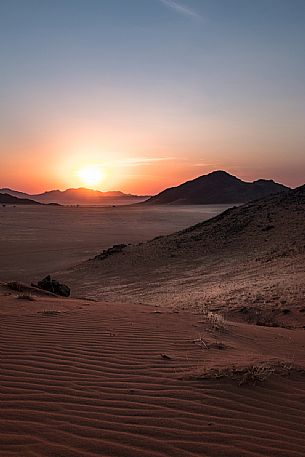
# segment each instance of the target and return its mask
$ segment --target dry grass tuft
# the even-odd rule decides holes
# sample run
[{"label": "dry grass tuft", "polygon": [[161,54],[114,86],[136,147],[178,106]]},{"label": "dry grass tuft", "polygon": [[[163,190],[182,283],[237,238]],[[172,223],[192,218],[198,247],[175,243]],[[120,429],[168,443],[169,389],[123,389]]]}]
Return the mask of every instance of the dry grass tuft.
[{"label": "dry grass tuft", "polygon": [[276,375],[285,376],[289,375],[292,371],[305,373],[305,370],[288,362],[282,361],[267,361],[247,365],[245,366],[239,366],[233,365],[229,367],[210,368],[205,370],[197,375],[192,376],[193,379],[200,380],[230,379],[236,382],[239,386],[251,384],[254,385],[266,381],[271,376]]},{"label": "dry grass tuft", "polygon": [[22,293],[24,294],[18,294],[16,298],[20,300],[35,301],[35,298],[30,294]]},{"label": "dry grass tuft", "polygon": [[198,346],[202,349],[212,349],[223,350],[228,349],[228,346],[224,343],[220,341],[211,342],[206,340],[205,339],[203,336],[198,337],[200,338],[195,339],[191,342],[194,342],[192,343]]},{"label": "dry grass tuft", "polygon": [[55,316],[60,314],[60,312],[55,310],[44,310],[46,311],[42,311],[41,314],[45,316]]},{"label": "dry grass tuft", "polygon": [[207,311],[204,315],[205,320],[209,325],[210,328],[215,331],[221,332],[225,332],[227,329],[225,318],[220,314],[209,311]]},{"label": "dry grass tuft", "polygon": [[10,289],[18,292],[22,292],[25,288],[25,285],[19,282],[14,281],[4,284]]}]

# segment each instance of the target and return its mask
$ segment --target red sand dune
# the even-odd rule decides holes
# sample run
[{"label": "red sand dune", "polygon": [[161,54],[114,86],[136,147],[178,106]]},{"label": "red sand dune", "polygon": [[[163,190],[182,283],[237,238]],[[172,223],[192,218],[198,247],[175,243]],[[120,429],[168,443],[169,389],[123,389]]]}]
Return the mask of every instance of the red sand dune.
[{"label": "red sand dune", "polygon": [[[303,457],[305,453],[305,379],[302,373],[292,373],[288,376],[274,376],[262,383],[239,385],[231,379],[195,380],[206,368],[233,365],[243,365],[260,361],[277,359],[303,365],[305,334],[303,329],[266,328],[240,323],[226,323],[223,331],[213,329],[203,316],[140,305],[126,305],[37,297],[33,301],[21,300],[2,291],[0,312],[2,325],[0,345],[1,364],[0,387],[1,410],[0,415],[0,457],[18,456],[81,457],[111,456],[130,457],[193,456],[260,457]],[[214,342],[222,342],[224,349],[220,349]],[[168,355],[170,359],[163,358],[161,354]]]}]

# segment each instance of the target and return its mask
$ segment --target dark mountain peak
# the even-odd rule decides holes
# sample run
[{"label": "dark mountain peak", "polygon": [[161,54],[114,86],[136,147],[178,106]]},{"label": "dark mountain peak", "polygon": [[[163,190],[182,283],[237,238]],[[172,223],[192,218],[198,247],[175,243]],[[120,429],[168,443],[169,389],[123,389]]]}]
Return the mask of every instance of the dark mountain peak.
[{"label": "dark mountain peak", "polygon": [[204,175],[198,178],[201,179],[205,179],[206,181],[223,182],[233,183],[234,182],[241,182],[241,180],[235,176],[223,170],[217,170],[205,175]]},{"label": "dark mountain peak", "polygon": [[216,170],[214,171],[209,173],[209,174],[201,176],[204,177],[209,177],[207,176],[216,177],[226,177],[239,179],[229,173],[223,170]]},{"label": "dark mountain peak", "polygon": [[225,204],[244,203],[276,193],[288,190],[288,188],[271,180],[265,180],[261,179],[254,182],[246,182],[222,170],[217,170],[184,183],[176,187],[166,189],[159,194],[147,200],[144,204]]}]

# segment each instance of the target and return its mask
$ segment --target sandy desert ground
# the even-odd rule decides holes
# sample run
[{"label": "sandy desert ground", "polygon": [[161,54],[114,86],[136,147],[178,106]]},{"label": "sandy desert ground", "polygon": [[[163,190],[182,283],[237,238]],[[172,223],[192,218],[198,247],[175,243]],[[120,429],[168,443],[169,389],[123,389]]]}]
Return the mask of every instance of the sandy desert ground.
[{"label": "sandy desert ground", "polygon": [[2,287],[0,292],[2,329],[1,333],[0,434],[0,455],[4,457],[35,457],[39,456],[66,457],[134,457],[189,456],[262,457],[303,457],[305,447],[305,410],[304,356],[305,334],[303,329],[268,328],[241,323],[226,322],[224,326],[216,325],[210,317],[182,311],[174,312],[166,308],[141,305],[123,305],[72,299],[63,299],[32,295],[33,301],[18,297],[18,293]]},{"label": "sandy desert ground", "polygon": [[128,246],[118,253],[111,254],[107,251],[58,274],[58,278],[71,285],[73,298],[59,298],[29,286],[1,284],[0,289],[1,334],[0,417],[0,455],[4,457],[133,457],[137,456],[158,457],[303,457],[305,453],[305,353],[304,224],[305,188],[285,196],[276,196],[228,210],[212,219],[173,234]]}]

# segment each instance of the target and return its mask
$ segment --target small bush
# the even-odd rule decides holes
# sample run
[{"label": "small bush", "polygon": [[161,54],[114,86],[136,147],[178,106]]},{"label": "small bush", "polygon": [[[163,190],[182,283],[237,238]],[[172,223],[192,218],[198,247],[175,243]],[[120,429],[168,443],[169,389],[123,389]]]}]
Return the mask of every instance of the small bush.
[{"label": "small bush", "polygon": [[23,284],[19,282],[13,281],[14,282],[10,282],[6,283],[6,286],[10,289],[18,292],[22,292],[23,291],[25,287],[24,284]]},{"label": "small bush", "polygon": [[223,332],[226,330],[226,323],[225,319],[222,315],[208,311],[209,312],[206,312],[204,316],[206,320],[210,325],[211,328],[216,331]]}]

